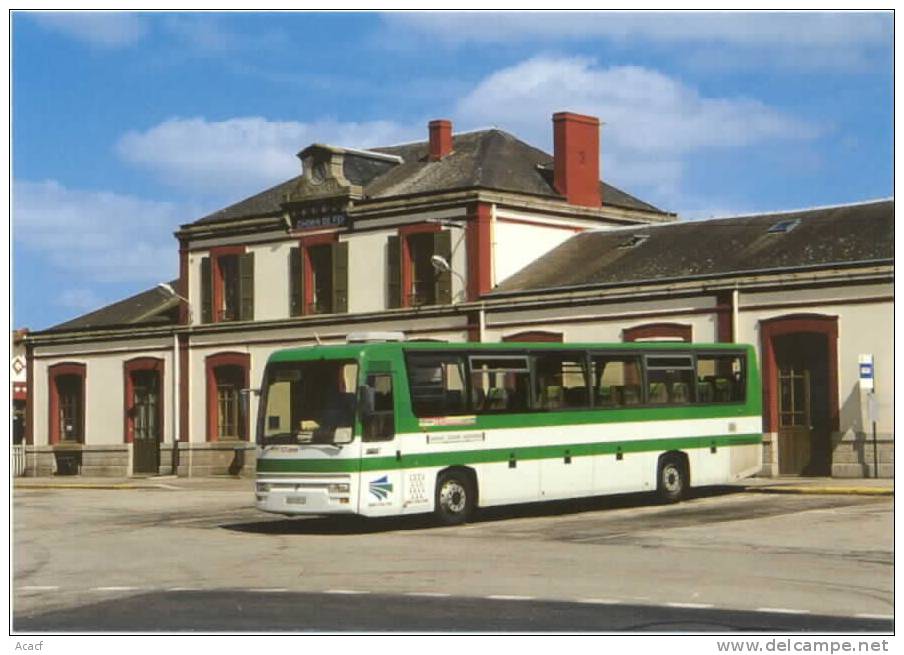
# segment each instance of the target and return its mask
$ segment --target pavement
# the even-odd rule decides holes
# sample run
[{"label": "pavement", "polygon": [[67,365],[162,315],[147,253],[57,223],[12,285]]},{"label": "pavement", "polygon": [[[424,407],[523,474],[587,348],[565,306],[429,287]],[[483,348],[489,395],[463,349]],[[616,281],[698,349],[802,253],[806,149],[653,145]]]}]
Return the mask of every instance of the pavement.
[{"label": "pavement", "polygon": [[[253,487],[253,477],[222,476],[195,477],[191,478],[170,476],[134,477],[102,477],[52,476],[48,477],[21,477],[14,480],[14,489],[59,489],[130,490],[153,489],[222,491],[251,491]],[[848,478],[781,476],[777,477],[754,477],[724,486],[737,488],[746,492],[763,493],[846,495],[870,495],[889,496],[894,494],[894,480],[889,478]]]}]

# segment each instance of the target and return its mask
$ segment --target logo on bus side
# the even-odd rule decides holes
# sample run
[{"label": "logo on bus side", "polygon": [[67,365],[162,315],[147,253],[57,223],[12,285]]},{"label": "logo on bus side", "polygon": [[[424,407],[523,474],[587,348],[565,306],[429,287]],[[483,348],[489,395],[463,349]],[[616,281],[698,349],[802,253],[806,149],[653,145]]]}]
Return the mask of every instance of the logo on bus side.
[{"label": "logo on bus side", "polygon": [[379,500],[385,500],[392,493],[393,485],[388,480],[388,476],[384,474],[384,476],[369,483],[369,491]]}]

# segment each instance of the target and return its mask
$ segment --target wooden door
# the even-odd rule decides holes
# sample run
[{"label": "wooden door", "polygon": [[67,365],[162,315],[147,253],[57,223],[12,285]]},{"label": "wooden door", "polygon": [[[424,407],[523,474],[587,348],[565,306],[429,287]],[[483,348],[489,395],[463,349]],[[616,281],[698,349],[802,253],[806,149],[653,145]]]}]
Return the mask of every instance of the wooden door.
[{"label": "wooden door", "polygon": [[804,368],[790,364],[780,367],[778,372],[779,406],[779,473],[784,474],[801,474],[808,465],[811,457],[811,446],[810,383],[810,372]]},{"label": "wooden door", "polygon": [[159,376],[157,371],[147,370],[132,373],[133,392],[132,397],[131,417],[133,430],[133,473],[144,473],[157,474],[159,465],[160,421],[159,392]]},{"label": "wooden door", "polygon": [[827,341],[824,335],[815,333],[793,333],[775,338],[777,379],[779,473],[801,475],[828,475],[831,468],[831,450],[830,445],[831,423],[829,403],[829,373]]}]

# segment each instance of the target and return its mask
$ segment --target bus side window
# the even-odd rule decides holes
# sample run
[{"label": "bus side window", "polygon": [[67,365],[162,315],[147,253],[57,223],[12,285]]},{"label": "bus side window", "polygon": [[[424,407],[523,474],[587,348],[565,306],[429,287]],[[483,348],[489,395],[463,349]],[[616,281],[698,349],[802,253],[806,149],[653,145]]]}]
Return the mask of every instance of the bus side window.
[{"label": "bus side window", "polygon": [[696,369],[698,392],[698,402],[704,403],[743,402],[745,398],[744,378],[746,373],[744,365],[744,357],[739,354],[697,355]]},{"label": "bus side window", "polygon": [[373,374],[367,376],[366,385],[367,391],[373,394],[373,404],[372,409],[368,408],[362,413],[363,433],[363,441],[381,441],[393,439],[395,434],[394,423],[394,407],[391,374]]},{"label": "bus side window", "polygon": [[639,357],[631,355],[610,354],[612,355],[593,355],[591,362],[591,382],[593,386],[593,403],[594,407],[612,408],[639,404],[641,400],[641,383],[642,379],[640,361]]},{"label": "bus side window", "polygon": [[583,353],[539,352],[533,354],[535,387],[533,402],[533,407],[540,410],[553,411],[565,409],[579,409],[588,407],[589,399],[585,357]]}]

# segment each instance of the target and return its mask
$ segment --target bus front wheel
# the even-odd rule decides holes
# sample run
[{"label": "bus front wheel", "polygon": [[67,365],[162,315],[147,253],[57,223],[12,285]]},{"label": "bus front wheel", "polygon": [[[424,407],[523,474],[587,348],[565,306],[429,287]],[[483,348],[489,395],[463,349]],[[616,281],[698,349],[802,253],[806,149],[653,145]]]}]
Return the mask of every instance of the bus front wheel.
[{"label": "bus front wheel", "polygon": [[666,457],[660,463],[657,484],[657,492],[662,502],[673,503],[680,501],[684,496],[688,486],[687,468],[684,461],[678,457]]},{"label": "bus front wheel", "polygon": [[475,493],[472,482],[466,473],[456,470],[442,472],[437,480],[435,506],[435,512],[438,519],[445,525],[455,525],[465,523],[471,516],[475,503]]}]

